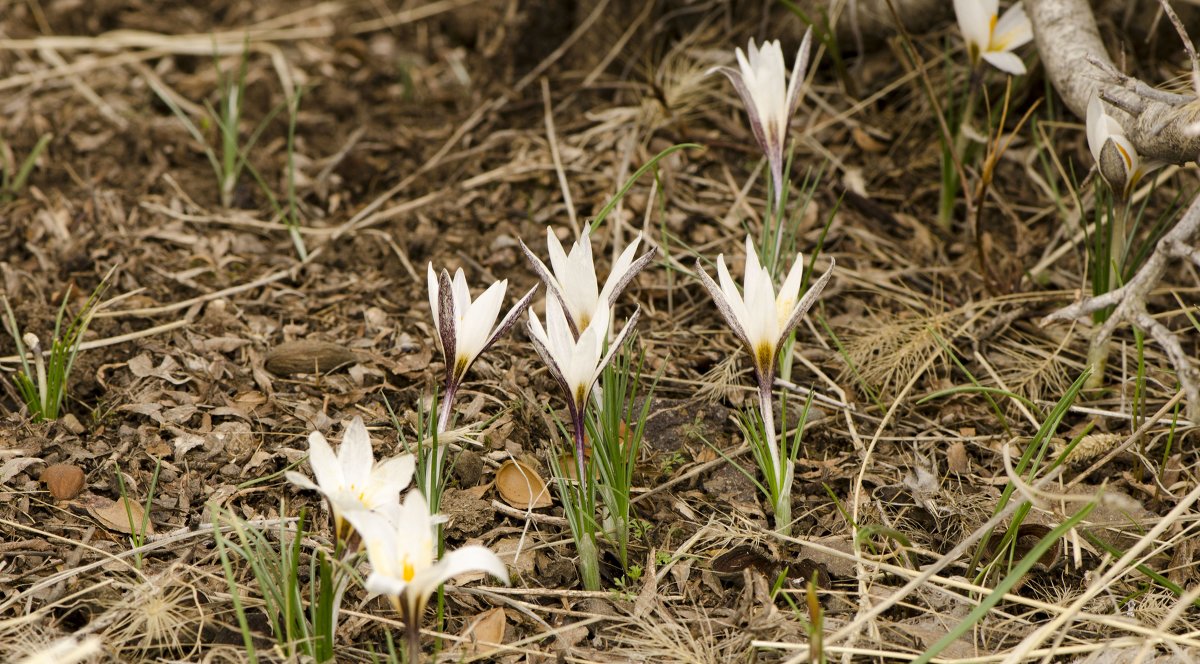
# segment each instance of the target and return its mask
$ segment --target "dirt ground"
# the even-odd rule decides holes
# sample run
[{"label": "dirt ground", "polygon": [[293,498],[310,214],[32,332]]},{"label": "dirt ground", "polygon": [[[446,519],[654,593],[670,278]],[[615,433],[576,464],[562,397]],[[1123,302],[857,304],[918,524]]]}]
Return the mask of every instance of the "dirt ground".
[{"label": "dirt ground", "polygon": [[[936,226],[940,176],[939,127],[921,76],[946,95],[967,75],[953,17],[912,38],[927,68],[914,67],[898,37],[836,59],[823,47],[796,120],[792,186],[813,182],[808,207],[795,202],[800,250],[812,252],[829,222],[821,255],[837,259],[835,277],[800,330],[794,384],[818,393],[797,466],[793,539],[774,537],[761,495],[714,447],[750,468],[734,414],[754,402],[748,364],[692,272],[696,257],[726,253],[740,269],[744,234],[760,228],[765,188],[758,151],[729,82],[704,73],[752,38],[781,38],[790,64],[805,24],[783,6],[743,2],[561,3],[547,0],[160,2],[141,0],[0,0],[0,137],[6,162],[18,163],[50,135],[25,187],[0,207],[0,284],[22,328],[48,338],[60,305],[75,313],[112,269],[106,297],[122,296],[94,318],[70,381],[66,418],[34,423],[8,379],[0,393],[0,661],[15,662],[71,632],[102,637],[105,662],[244,661],[246,652],[210,527],[214,506],[251,522],[274,525],[308,507],[317,517],[303,551],[329,546],[329,521],[317,497],[285,483],[283,470],[303,469],[310,430],[336,440],[355,414],[367,421],[379,456],[400,449],[389,405],[409,432],[443,376],[426,297],[425,264],[464,269],[473,285],[509,279],[509,302],[536,283],[517,240],[542,253],[547,224],[565,238],[602,208],[635,170],[669,145],[695,142],[637,181],[595,237],[601,267],[640,230],[661,254],[622,298],[621,316],[640,305],[639,341],[660,378],[635,491],[641,579],[624,579],[606,552],[603,592],[583,592],[558,503],[528,515],[504,503],[491,484],[500,463],[517,457],[549,477],[549,455],[562,443],[544,407],[560,401],[521,324],[475,367],[460,400],[460,420],[487,422],[457,464],[444,506],[449,544],[481,543],[502,554],[514,576],[511,588],[479,580],[449,589],[442,657],[452,661],[689,662],[786,661],[812,640],[804,584],[815,573],[827,657],[864,661],[908,660],[931,646],[992,592],[1005,573],[975,577],[971,546],[936,576],[905,590],[924,566],[951,552],[1008,500],[1005,455],[1016,459],[1085,366],[1090,323],[1042,325],[1040,319],[1088,290],[1086,222],[1091,220],[1091,183],[1071,193],[1092,166],[1081,124],[1056,99],[1033,55],[1029,75],[1013,80],[1007,130],[1033,111],[998,164],[978,228]],[[1012,585],[978,624],[940,653],[948,662],[1009,652],[1036,629],[1066,615],[1053,657],[1115,662],[1150,643],[1146,662],[1197,656],[1195,592],[1196,510],[1186,510],[1140,559],[1081,607],[1067,608],[1196,485],[1195,426],[1182,418],[1172,366],[1158,346],[1121,327],[1102,388],[1086,391],[1051,434],[1056,454],[1092,426],[1026,519],[1018,540],[1029,547],[1103,489],[1108,498]],[[244,171],[225,206],[209,157],[164,96],[216,147],[221,138],[210,114],[247,49],[241,140],[262,128]],[[339,632],[339,661],[372,661],[400,620],[385,602],[350,588]],[[1195,268],[1179,266],[1155,294],[1153,311],[1197,357]],[[1127,39],[1128,68],[1148,81],[1173,80],[1184,61],[1168,25],[1153,40]],[[1194,169],[1166,169],[1144,198],[1147,220],[1187,205],[1198,189]],[[301,260],[270,196],[285,202],[289,183],[287,98],[303,89],[294,129],[294,184],[308,260]],[[149,504],[153,534],[138,547],[110,511],[123,492]],[[283,659],[258,606],[253,578],[244,566],[237,570],[262,659]],[[468,626],[489,609],[504,609],[504,648],[473,651]],[[83,492],[58,501],[39,478],[53,464],[73,464],[85,472]],[[972,384],[1019,394],[1025,401],[967,391],[925,397]],[[898,592],[900,599],[865,624],[854,620]],[[1124,34],[1120,16],[1101,16],[1106,38]],[[1000,76],[987,80],[992,104],[1005,93]],[[12,338],[0,334],[0,357],[17,353]]]}]

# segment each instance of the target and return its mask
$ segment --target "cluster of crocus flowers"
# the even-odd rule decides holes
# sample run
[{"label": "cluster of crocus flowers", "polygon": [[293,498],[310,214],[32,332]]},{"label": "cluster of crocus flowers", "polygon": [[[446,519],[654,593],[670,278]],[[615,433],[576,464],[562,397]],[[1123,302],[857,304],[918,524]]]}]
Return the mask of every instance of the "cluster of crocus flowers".
[{"label": "cluster of crocus flowers", "polygon": [[1127,137],[1123,128],[1117,120],[1106,112],[1104,105],[1098,96],[1093,96],[1089,101],[1086,122],[1086,133],[1089,148],[1101,175],[1120,199],[1126,200],[1143,177],[1164,164],[1153,160],[1142,160],[1131,141]]},{"label": "cluster of crocus flowers", "polygon": [[[418,661],[420,620],[430,597],[442,583],[458,575],[474,571],[487,572],[507,583],[508,575],[503,563],[494,553],[482,546],[466,546],[437,559],[436,518],[420,491],[410,491],[402,503],[399,496],[412,480],[415,464],[412,454],[404,454],[376,463],[369,435],[361,418],[356,416],[345,431],[341,445],[336,455],[322,433],[314,432],[309,436],[309,460],[316,482],[296,472],[286,472],[287,479],[301,488],[318,491],[326,498],[333,516],[339,547],[355,535],[366,550],[371,569],[365,585],[367,591],[387,596],[403,617],[409,637],[410,661]],[[353,555],[357,548],[346,548],[346,555]]]},{"label": "cluster of crocus flowers", "polygon": [[438,420],[438,432],[444,431],[448,425],[453,401],[459,387],[467,372],[478,356],[494,344],[515,322],[531,301],[536,287],[524,295],[509,311],[497,326],[496,322],[507,290],[507,280],[496,281],[477,298],[473,299],[461,268],[457,270],[452,280],[447,270],[436,273],[431,262],[427,267],[427,275],[430,306],[445,364],[445,380],[443,398]]},{"label": "cluster of crocus flowers", "polygon": [[773,387],[780,351],[803,317],[815,302],[832,275],[832,267],[819,277],[801,297],[800,291],[804,270],[802,255],[798,255],[777,294],[771,275],[761,264],[751,239],[747,236],[743,288],[739,290],[726,265],[723,254],[717,258],[718,283],[712,280],[698,260],[697,274],[731,330],[752,358],[770,467],[763,467],[763,472],[771,475],[769,485],[778,489],[772,497],[778,526],[783,530],[790,521],[790,489],[794,467],[790,459],[780,452],[774,424]]},{"label": "cluster of crocus flowers", "polygon": [[547,298],[545,327],[531,308],[528,327],[535,349],[547,366],[551,375],[563,391],[575,431],[576,461],[581,478],[584,464],[584,410],[597,380],[635,324],[640,313],[637,309],[611,343],[608,338],[613,306],[621,292],[653,258],[657,251],[653,248],[635,259],[641,240],[641,234],[620,254],[603,286],[599,285],[592,253],[588,229],[567,253],[551,229],[547,227],[547,242],[552,271],[522,242],[522,248],[537,275],[545,284],[551,296]]},{"label": "cluster of crocus flowers", "polygon": [[746,52],[736,48],[738,68],[718,67],[709,71],[718,71],[726,75],[733,84],[745,107],[753,134],[768,160],[774,189],[773,207],[778,207],[782,200],[784,185],[784,152],[789,123],[799,104],[801,84],[806,75],[812,32],[810,27],[806,32],[796,57],[790,79],[788,78],[782,48],[778,40],[765,42],[759,48],[751,38]]},{"label": "cluster of crocus flowers", "polygon": [[1026,73],[1024,62],[1013,51],[1033,39],[1032,27],[1020,1],[1015,3],[1003,15],[999,15],[999,0],[953,0],[958,23],[966,44],[969,59],[972,66],[977,66],[981,59],[1009,75],[1022,75]]}]

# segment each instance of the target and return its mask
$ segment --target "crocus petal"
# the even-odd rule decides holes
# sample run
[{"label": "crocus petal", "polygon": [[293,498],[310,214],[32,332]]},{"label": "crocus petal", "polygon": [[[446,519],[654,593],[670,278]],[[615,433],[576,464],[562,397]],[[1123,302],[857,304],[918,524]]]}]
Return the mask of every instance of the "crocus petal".
[{"label": "crocus petal", "polygon": [[1101,100],[1097,94],[1090,97],[1087,111],[1086,132],[1089,149],[1096,163],[1100,162],[1100,151],[1108,137],[1107,126],[1105,119],[1106,115]]},{"label": "crocus petal", "polygon": [[603,371],[611,362],[620,350],[629,334],[633,331],[640,316],[640,306],[634,312],[614,339],[609,343],[607,355],[597,364],[590,383],[594,384],[600,377]]},{"label": "crocus petal", "polygon": [[998,10],[998,0],[954,0],[954,5],[957,21],[972,58],[976,58],[981,53],[987,49],[991,35],[991,22]]},{"label": "crocus petal", "polygon": [[456,270],[452,283],[452,291],[454,302],[454,310],[456,318],[461,318],[472,303],[472,299],[470,293],[463,270],[460,268]]},{"label": "crocus petal", "polygon": [[536,351],[546,366],[550,375],[565,393],[569,394],[571,390],[558,360],[551,349],[548,335],[534,312],[531,308],[527,327],[530,337]]},{"label": "crocus petal", "polygon": [[[566,301],[566,297],[558,280],[547,266],[525,245],[523,241],[518,240],[521,248],[535,273],[541,281],[545,284],[547,289],[554,298],[563,306],[567,306]],[[578,332],[572,321],[572,333]],[[559,248],[561,253],[561,245]]]},{"label": "crocus petal", "polygon": [[982,56],[984,60],[998,69],[1011,75],[1023,75],[1027,72],[1024,62],[1016,55],[1010,52],[985,52]]},{"label": "crocus petal", "polygon": [[316,491],[320,491],[320,487],[305,476],[295,471],[287,471],[285,474],[285,479],[302,489]]},{"label": "crocus petal", "polygon": [[488,548],[478,545],[469,545],[447,553],[440,561],[416,575],[408,585],[407,592],[419,612],[439,585],[460,575],[472,572],[485,572],[496,577],[507,585],[509,581],[507,569],[498,556]]},{"label": "crocus petal", "polygon": [[819,297],[833,273],[836,261],[830,256],[830,266],[823,275],[812,284],[792,310],[791,315],[780,330],[781,338],[791,333],[799,324],[802,319]]},{"label": "crocus petal", "polygon": [[[440,327],[439,308],[439,284],[437,275],[431,262],[427,264],[428,297],[435,328]],[[440,334],[435,336],[440,347]]]},{"label": "crocus petal", "polygon": [[[745,79],[745,68],[741,71],[728,67],[716,67],[709,72],[719,72],[725,75],[733,85],[745,108],[750,126],[756,141],[764,152],[768,150],[763,121],[752,94]],[[739,48],[737,52],[739,60],[744,59]]]},{"label": "crocus petal", "polygon": [[717,257],[717,269],[719,282],[726,301],[732,311],[743,336],[748,335],[745,326],[747,314],[743,296],[736,285],[727,267],[722,254]]},{"label": "crocus petal", "polygon": [[412,454],[403,454],[383,461],[372,469],[368,491],[365,496],[364,501],[368,508],[373,508],[399,502],[400,493],[410,484],[415,471],[415,460]]},{"label": "crocus petal", "polygon": [[456,329],[457,315],[454,304],[453,286],[447,270],[442,270],[439,279],[439,312],[438,331],[441,337],[444,356],[448,375],[452,375],[454,360],[457,353]]},{"label": "crocus petal", "polygon": [[472,303],[461,320],[457,343],[456,372],[464,373],[482,350],[487,342],[500,310],[507,287],[507,279],[494,283]]},{"label": "crocus petal", "polygon": [[797,53],[790,80],[788,84],[787,103],[787,118],[791,118],[795,113],[799,104],[799,96],[800,87],[807,74],[807,68],[810,54],[812,33],[812,27],[808,26]]},{"label": "crocus petal", "polygon": [[343,476],[343,483],[348,487],[352,487],[360,491],[365,490],[369,484],[372,467],[374,463],[374,456],[369,434],[361,417],[356,416],[345,429],[338,453],[338,460]]},{"label": "crocus petal", "polygon": [[580,331],[588,325],[595,312],[599,298],[597,279],[590,241],[590,231],[585,228],[581,238],[573,245],[566,261],[565,268],[561,270],[556,266],[555,275],[563,290],[565,310],[572,322],[574,331]]},{"label": "crocus petal", "polygon": [[1033,39],[1033,35],[1031,23],[1024,11],[1022,3],[1018,2],[1008,9],[1000,18],[993,29],[989,46],[989,50],[996,51],[1011,51],[1026,44]]},{"label": "crocus petal", "polygon": [[495,328],[492,334],[485,343],[480,352],[484,351],[491,347],[496,341],[506,333],[524,312],[527,308],[537,290],[537,286],[534,286],[512,307],[501,321]]},{"label": "crocus petal", "polygon": [[706,288],[722,316],[738,339],[749,348],[750,344],[739,317],[725,293],[707,274],[697,259],[696,272],[702,284]]},{"label": "crocus petal", "polygon": [[331,492],[345,483],[342,468],[338,458],[325,438],[320,432],[315,431],[309,434],[309,462],[318,485],[323,492]]}]

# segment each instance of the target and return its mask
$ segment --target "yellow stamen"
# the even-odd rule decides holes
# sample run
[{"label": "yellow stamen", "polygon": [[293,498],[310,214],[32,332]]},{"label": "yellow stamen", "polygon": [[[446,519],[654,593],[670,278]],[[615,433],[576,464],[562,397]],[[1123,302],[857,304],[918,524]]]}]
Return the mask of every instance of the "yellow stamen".
[{"label": "yellow stamen", "polygon": [[402,564],[402,574],[406,583],[411,582],[415,575],[415,568],[407,556],[406,556]]}]

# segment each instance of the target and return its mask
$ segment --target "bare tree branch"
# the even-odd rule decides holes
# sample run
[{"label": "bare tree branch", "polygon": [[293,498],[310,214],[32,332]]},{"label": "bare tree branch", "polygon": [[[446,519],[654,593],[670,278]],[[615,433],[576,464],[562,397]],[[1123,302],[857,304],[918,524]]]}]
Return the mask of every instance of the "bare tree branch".
[{"label": "bare tree branch", "polygon": [[1087,298],[1053,313],[1042,321],[1043,325],[1053,322],[1081,318],[1110,306],[1115,306],[1114,310],[1092,339],[1093,347],[1107,343],[1119,323],[1125,321],[1142,328],[1163,348],[1175,369],[1177,377],[1187,399],[1189,419],[1200,423],[1200,372],[1173,332],[1148,313],[1146,301],[1151,291],[1161,280],[1171,260],[1180,259],[1200,263],[1200,253],[1192,246],[1200,236],[1200,196],[1198,196],[1172,230],[1164,236],[1138,273],[1122,287],[1099,296]]},{"label": "bare tree branch", "polygon": [[1025,0],[1026,10],[1033,26],[1037,48],[1053,84],[1067,107],[1080,118],[1085,118],[1089,99],[1097,93],[1114,107],[1112,114],[1125,130],[1127,136],[1142,157],[1178,164],[1194,162],[1200,154],[1200,139],[1191,128],[1200,118],[1200,103],[1194,95],[1172,95],[1153,90],[1152,86],[1119,73],[1102,43],[1094,16],[1087,0]]}]

